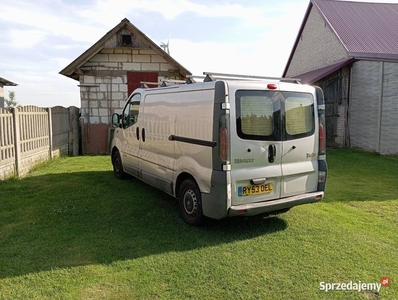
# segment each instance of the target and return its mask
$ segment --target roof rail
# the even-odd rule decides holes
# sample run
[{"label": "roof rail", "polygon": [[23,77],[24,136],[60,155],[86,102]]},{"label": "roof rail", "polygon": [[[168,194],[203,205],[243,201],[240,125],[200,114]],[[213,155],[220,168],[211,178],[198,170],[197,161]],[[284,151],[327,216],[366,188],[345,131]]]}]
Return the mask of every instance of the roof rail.
[{"label": "roof rail", "polygon": [[185,82],[185,80],[168,79],[161,79],[163,83],[164,82],[175,83],[184,84]]},{"label": "roof rail", "polygon": [[189,84],[196,83],[196,80],[193,78],[205,79],[205,76],[199,75],[186,75],[186,84]]},{"label": "roof rail", "polygon": [[[266,79],[275,80],[296,82],[300,82],[302,80],[299,78],[285,78],[279,77],[259,76],[252,75],[232,74],[223,73],[207,72],[203,72],[203,75],[207,75],[206,76],[204,80],[206,82],[210,81],[214,81],[218,79],[222,79],[251,80],[261,80]],[[216,78],[216,76],[221,76],[224,78]]]},{"label": "roof rail", "polygon": [[146,82],[142,81],[140,82],[141,86],[139,87],[144,88],[148,88],[148,85],[154,85],[158,86],[161,84],[158,82]]},{"label": "roof rail", "polygon": [[183,84],[187,82],[183,80],[165,79],[164,80],[160,80],[162,81],[161,83],[157,82],[148,82],[142,81],[140,82],[141,86],[139,87],[144,88],[149,88],[148,85],[153,85],[163,87],[169,86],[171,85],[167,83],[170,83]]}]

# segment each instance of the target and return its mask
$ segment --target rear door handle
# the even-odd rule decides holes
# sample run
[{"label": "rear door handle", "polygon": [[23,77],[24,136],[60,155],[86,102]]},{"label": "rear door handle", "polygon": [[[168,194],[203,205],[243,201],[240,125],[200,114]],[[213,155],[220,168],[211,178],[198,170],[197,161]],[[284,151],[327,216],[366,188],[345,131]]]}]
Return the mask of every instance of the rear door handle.
[{"label": "rear door handle", "polygon": [[268,150],[268,159],[269,163],[273,163],[275,161],[276,151],[276,146],[274,144],[270,144],[272,145],[269,145]]},{"label": "rear door handle", "polygon": [[142,136],[142,141],[145,142],[145,130],[146,129],[142,128],[142,133],[141,138]]},{"label": "rear door handle", "polygon": [[138,141],[139,139],[139,127],[137,127],[136,130],[136,135]]}]

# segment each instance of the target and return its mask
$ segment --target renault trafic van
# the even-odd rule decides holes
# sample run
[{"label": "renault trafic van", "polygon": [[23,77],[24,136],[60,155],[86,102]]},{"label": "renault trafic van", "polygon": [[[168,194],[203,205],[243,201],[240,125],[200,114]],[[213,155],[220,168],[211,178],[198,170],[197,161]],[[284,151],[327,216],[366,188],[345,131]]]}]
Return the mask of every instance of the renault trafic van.
[{"label": "renault trafic van", "polygon": [[201,225],[206,217],[217,219],[233,216],[251,216],[259,214],[275,214],[286,211],[297,205],[320,201],[324,196],[327,174],[325,124],[325,107],[323,93],[320,88],[301,84],[285,79],[205,73],[206,77],[201,83],[190,78],[183,84],[152,88],[138,88],[129,97],[121,114],[113,114],[112,121],[115,129],[111,147],[111,158],[115,176],[120,179],[129,174],[177,198],[184,221],[192,225]]}]

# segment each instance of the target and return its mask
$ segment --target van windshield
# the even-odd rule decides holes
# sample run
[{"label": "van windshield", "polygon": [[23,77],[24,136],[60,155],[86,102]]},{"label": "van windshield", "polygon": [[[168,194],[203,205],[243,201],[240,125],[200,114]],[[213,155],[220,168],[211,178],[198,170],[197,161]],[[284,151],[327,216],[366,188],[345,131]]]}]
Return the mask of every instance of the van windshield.
[{"label": "van windshield", "polygon": [[277,141],[294,139],[312,135],[315,129],[314,110],[314,101],[311,94],[294,92],[267,91],[251,90],[238,90],[236,94],[237,133],[240,138],[252,140],[266,140]]}]

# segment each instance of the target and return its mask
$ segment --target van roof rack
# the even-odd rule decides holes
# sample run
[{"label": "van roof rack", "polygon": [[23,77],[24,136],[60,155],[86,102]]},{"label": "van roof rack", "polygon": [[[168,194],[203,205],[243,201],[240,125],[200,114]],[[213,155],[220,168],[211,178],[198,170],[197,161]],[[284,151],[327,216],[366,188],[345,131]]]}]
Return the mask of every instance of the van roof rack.
[{"label": "van roof rack", "polygon": [[271,80],[277,80],[291,82],[298,83],[302,80],[298,78],[287,78],[279,77],[259,76],[251,75],[233,74],[223,73],[207,72],[203,72],[204,78],[204,82],[214,81],[218,79],[248,80],[262,80],[266,79]]},{"label": "van roof rack", "polygon": [[142,81],[140,82],[141,86],[139,87],[144,88],[149,88],[148,84],[149,85],[153,85],[163,87],[170,86],[171,84],[169,83],[179,84],[183,84],[187,82],[183,80],[166,79],[162,79],[161,82],[162,83],[156,82],[148,82]]}]

